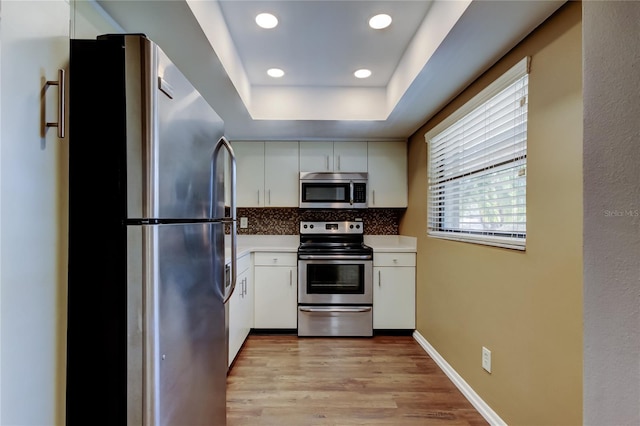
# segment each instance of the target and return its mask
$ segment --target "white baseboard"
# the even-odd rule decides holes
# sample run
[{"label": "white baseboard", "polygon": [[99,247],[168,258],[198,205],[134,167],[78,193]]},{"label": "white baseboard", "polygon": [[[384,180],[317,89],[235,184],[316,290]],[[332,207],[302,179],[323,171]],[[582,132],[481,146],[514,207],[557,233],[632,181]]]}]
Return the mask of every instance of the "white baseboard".
[{"label": "white baseboard", "polygon": [[453,383],[478,411],[489,424],[496,426],[506,426],[506,423],[491,408],[451,366],[419,332],[415,331],[412,336],[418,343],[436,363],[449,378]]}]

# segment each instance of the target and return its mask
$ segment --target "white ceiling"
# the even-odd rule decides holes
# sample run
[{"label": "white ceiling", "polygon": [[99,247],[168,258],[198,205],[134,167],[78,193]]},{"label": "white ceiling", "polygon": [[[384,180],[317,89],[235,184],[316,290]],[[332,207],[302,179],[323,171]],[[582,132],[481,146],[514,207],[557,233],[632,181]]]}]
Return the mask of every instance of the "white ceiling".
[{"label": "white ceiling", "polygon": [[[272,140],[277,139],[405,139],[562,5],[566,1],[524,0],[385,0],[285,0],[281,1],[259,0],[97,0],[98,4],[127,32],[143,33],[160,45],[225,121],[225,132],[230,139]],[[258,12],[271,12],[279,18],[279,25],[271,31],[256,27],[254,19]],[[366,23],[375,13],[388,13],[394,18],[391,27],[373,31]],[[280,67],[287,73],[280,80],[266,77],[266,68]],[[363,67],[370,68],[374,74],[367,80],[356,79],[352,72]]]}]

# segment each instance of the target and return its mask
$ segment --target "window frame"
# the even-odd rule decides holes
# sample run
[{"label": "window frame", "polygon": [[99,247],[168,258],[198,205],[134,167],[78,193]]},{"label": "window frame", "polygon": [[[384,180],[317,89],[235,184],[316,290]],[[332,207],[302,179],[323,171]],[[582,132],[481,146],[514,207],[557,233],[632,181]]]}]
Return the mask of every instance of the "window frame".
[{"label": "window frame", "polygon": [[[425,134],[425,141],[428,145],[427,164],[428,168],[427,177],[427,228],[429,237],[514,249],[524,251],[526,247],[526,171],[527,165],[528,90],[528,76],[530,68],[530,57],[525,57],[483,90]],[[521,142],[516,141],[512,142],[512,147],[522,143],[524,147],[523,155],[511,157],[505,160],[501,160],[492,165],[485,163],[482,167],[464,171],[453,178],[442,179],[443,171],[433,172],[434,162],[438,160],[438,166],[442,166],[445,162],[440,159],[432,159],[432,140],[459,125],[461,121],[466,119],[481,106],[485,105],[504,90],[525,77],[527,77],[526,84],[527,90],[524,104],[527,108],[524,112],[524,138]],[[524,177],[524,231],[515,228],[521,227],[522,223],[514,223],[514,229],[508,232],[475,230],[471,229],[451,228],[445,228],[444,222],[446,209],[444,200],[437,201],[438,195],[434,192],[436,183],[438,187],[438,191],[442,192],[446,182],[459,182],[462,186],[472,175],[494,172],[500,172],[499,167],[512,163],[513,169],[520,168],[525,171],[523,176],[520,169],[515,179]],[[436,182],[432,182],[432,178],[437,175],[440,179]],[[462,195],[453,201],[466,200]],[[441,213],[435,218],[434,211]],[[518,112],[514,107],[513,111]]]}]

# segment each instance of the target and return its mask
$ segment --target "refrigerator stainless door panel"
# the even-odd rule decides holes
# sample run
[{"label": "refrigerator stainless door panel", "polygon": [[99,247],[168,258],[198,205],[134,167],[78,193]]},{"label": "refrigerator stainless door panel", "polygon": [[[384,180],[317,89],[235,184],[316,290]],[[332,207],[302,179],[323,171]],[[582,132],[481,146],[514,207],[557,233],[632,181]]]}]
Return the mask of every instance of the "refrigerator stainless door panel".
[{"label": "refrigerator stainless door panel", "polygon": [[[136,295],[137,291],[131,288],[142,288],[143,323],[140,329],[146,330],[142,355],[132,345],[132,365],[136,365],[138,357],[142,356],[144,365],[141,372],[130,367],[128,372],[132,388],[137,387],[142,372],[143,404],[129,397],[129,403],[136,407],[129,410],[129,425],[139,425],[137,407],[142,406],[143,426],[203,425],[226,425],[226,348],[224,294],[224,244],[223,223],[200,223],[194,224],[128,226],[129,240],[135,240],[128,253],[129,270],[140,268],[142,283],[133,273],[128,284],[131,294]],[[129,305],[128,310],[130,328],[137,329],[139,307]],[[137,389],[130,389],[130,397],[138,394]],[[130,304],[141,304],[134,297]],[[142,260],[141,266],[134,265]]]},{"label": "refrigerator stainless door panel", "polygon": [[210,158],[216,143],[224,134],[224,124],[218,115],[158,46],[146,38],[137,36],[125,36],[126,53],[125,72],[127,77],[126,96],[127,130],[127,218],[180,219],[202,219],[210,217]]},{"label": "refrigerator stainless door panel", "polygon": [[143,425],[143,414],[144,382],[145,378],[144,369],[144,343],[145,334],[143,330],[144,318],[143,293],[144,295],[143,266],[149,262],[144,256],[143,226],[132,226],[127,228],[127,342],[127,426]]}]

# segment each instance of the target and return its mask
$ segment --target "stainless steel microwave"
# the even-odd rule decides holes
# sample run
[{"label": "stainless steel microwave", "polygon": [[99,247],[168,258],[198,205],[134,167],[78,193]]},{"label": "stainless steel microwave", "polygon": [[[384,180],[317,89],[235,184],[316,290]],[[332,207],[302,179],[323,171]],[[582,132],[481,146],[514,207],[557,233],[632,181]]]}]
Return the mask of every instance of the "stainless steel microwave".
[{"label": "stainless steel microwave", "polygon": [[308,172],[300,174],[300,191],[299,208],[348,209],[358,209],[367,207],[367,185],[368,173],[341,173],[319,172]]}]

